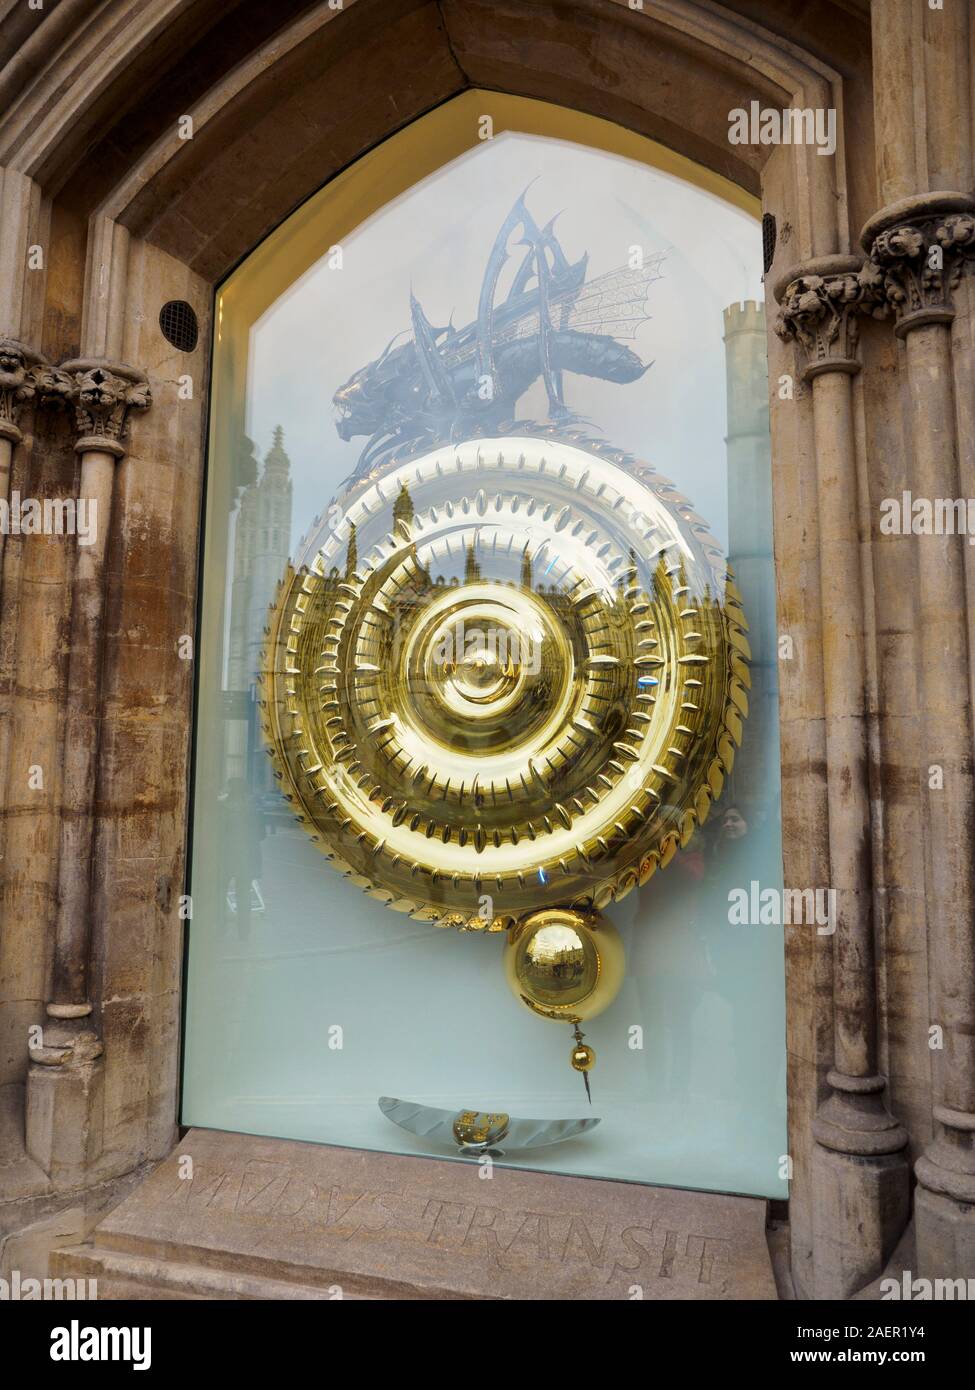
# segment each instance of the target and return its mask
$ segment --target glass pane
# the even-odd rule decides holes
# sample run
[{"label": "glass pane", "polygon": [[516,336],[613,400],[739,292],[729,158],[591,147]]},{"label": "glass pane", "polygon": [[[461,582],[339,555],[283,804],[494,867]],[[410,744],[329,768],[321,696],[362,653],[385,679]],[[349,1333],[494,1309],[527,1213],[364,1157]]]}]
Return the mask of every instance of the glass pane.
[{"label": "glass pane", "polygon": [[[573,138],[559,139],[557,109],[511,102],[520,119],[429,173],[425,168],[490,99],[475,93],[420,121],[320,193],[235,271],[218,295],[200,649],[183,1110],[184,1123],[411,1153],[458,1154],[453,1118],[466,1111],[510,1120],[470,1121],[459,1137],[492,1144],[501,1161],[555,1171],[777,1196],[786,1194],[782,912],[756,909],[782,890],[770,471],[760,224],[652,145],[588,118],[564,116]],[[558,1121],[600,1120],[563,1141]]]}]

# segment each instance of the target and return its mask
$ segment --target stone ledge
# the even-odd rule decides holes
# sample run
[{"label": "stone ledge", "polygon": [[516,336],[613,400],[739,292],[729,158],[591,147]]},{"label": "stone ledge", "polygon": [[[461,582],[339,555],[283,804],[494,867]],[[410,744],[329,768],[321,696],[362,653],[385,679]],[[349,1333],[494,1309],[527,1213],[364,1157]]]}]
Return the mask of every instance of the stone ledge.
[{"label": "stone ledge", "polygon": [[194,1129],[144,1183],[104,1219],[93,1234],[94,1246],[61,1250],[54,1261],[59,1276],[97,1277],[99,1297],[328,1298],[336,1296],[389,1299],[633,1299],[663,1300],[776,1299],[776,1291],[765,1233],[765,1200],[547,1174],[495,1165],[491,1179],[482,1179],[477,1163],[403,1156]]},{"label": "stone ledge", "polygon": [[[86,1245],[63,1248],[53,1253],[51,1260],[52,1277],[83,1279],[97,1282],[99,1298],[153,1301],[248,1300],[330,1300],[335,1296],[324,1288],[288,1281],[239,1274],[147,1256],[132,1255]],[[343,1290],[343,1299],[360,1297]]]}]

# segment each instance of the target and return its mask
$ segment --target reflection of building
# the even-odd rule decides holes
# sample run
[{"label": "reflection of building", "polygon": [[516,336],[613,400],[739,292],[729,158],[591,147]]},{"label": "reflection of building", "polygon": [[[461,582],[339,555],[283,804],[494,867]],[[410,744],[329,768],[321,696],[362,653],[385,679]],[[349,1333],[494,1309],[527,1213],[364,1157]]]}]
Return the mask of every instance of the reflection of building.
[{"label": "reflection of building", "polygon": [[[416,613],[437,598],[445,588],[487,582],[519,587],[537,594],[559,617],[561,627],[571,627],[574,605],[571,598],[558,582],[548,585],[534,581],[530,541],[511,563],[508,578],[499,571],[484,579],[478,539],[469,539],[463,549],[463,575],[440,573],[435,576],[418,560],[415,543],[408,548],[412,561],[410,579],[402,584],[397,594],[394,645],[410,630]],[[334,564],[323,579],[326,605],[340,597],[339,583],[354,574],[359,559],[355,525],[351,525],[343,570]],[[611,607],[624,626],[627,607],[627,591],[639,583],[639,569],[635,553],[631,548],[626,566],[622,568],[615,582],[616,596]],[[393,504],[393,528],[400,523],[411,526],[416,511],[408,487],[404,482]],[[665,562],[661,561],[654,576],[655,594],[673,606],[673,579],[667,574]],[[279,572],[280,579],[290,572],[286,558]]]},{"label": "reflection of building", "polygon": [[771,471],[771,453],[767,385],[766,328],[764,305],[751,301],[729,305],[723,312],[727,380],[728,560],[742,594],[752,655],[749,712],[743,745],[736,760],[733,778],[734,796],[753,804],[776,792],[778,766],[768,757],[769,735],[775,726],[777,687],[776,677],[775,584],[772,543],[771,507],[762,503],[767,496]]},{"label": "reflection of building", "polygon": [[268,608],[289,563],[292,498],[290,461],[283,447],[283,429],[278,425],[260,477],[243,490],[237,514],[226,685],[228,707],[225,778],[249,776],[256,788],[271,784],[270,769],[260,751],[260,738],[256,738],[254,688],[260,661]]}]

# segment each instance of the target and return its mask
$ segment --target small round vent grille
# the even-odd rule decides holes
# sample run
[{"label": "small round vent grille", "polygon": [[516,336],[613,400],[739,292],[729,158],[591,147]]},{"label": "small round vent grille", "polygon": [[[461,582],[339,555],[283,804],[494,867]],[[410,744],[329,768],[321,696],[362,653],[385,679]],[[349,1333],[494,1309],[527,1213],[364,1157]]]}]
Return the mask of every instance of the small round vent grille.
[{"label": "small round vent grille", "polygon": [[191,305],[184,300],[168,301],[160,310],[159,319],[160,329],[168,342],[182,352],[189,352],[194,350],[198,342],[199,328],[197,317]]},{"label": "small round vent grille", "polygon": [[767,275],[771,268],[774,257],[776,245],[776,220],[774,215],[770,213],[764,213],[762,220],[762,228],[764,273]]}]

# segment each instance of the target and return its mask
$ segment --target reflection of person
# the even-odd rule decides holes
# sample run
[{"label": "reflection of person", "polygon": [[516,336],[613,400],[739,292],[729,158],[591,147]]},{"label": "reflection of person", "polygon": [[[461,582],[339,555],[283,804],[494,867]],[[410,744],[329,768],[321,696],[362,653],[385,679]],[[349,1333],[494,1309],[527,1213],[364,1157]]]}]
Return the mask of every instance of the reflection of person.
[{"label": "reflection of person", "polygon": [[727,840],[736,840],[744,838],[748,830],[748,824],[737,806],[732,804],[725,811],[721,819],[721,837]]},{"label": "reflection of person", "polygon": [[224,797],[227,851],[226,898],[228,909],[233,902],[240,935],[248,934],[255,896],[260,903],[258,884],[262,874],[261,843],[266,834],[262,820],[257,811],[252,794],[245,779],[239,776],[229,779]]}]

